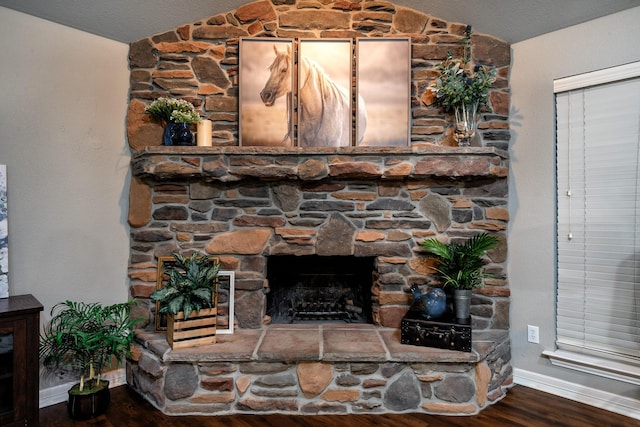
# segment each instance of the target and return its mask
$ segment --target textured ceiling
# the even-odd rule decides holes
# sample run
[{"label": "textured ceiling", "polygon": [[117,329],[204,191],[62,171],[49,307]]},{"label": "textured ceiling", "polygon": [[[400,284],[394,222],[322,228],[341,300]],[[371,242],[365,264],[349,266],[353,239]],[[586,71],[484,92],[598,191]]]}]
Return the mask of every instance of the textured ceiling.
[{"label": "textured ceiling", "polygon": [[[127,43],[214,15],[235,9],[251,0],[0,0],[0,5],[9,8],[121,42]],[[475,32],[489,34],[509,42],[513,43],[640,5],[640,0],[394,0],[393,4],[409,7],[449,21],[471,24]]]}]

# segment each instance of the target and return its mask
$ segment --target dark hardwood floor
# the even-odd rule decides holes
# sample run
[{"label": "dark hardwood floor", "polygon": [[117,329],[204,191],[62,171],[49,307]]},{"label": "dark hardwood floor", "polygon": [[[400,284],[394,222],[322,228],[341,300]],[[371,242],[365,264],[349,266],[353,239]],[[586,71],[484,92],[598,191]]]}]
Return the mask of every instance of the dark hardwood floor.
[{"label": "dark hardwood floor", "polygon": [[40,427],[78,426],[133,427],[153,426],[200,427],[285,427],[292,426],[315,427],[335,426],[358,427],[378,426],[387,427],[439,427],[464,426],[485,427],[508,426],[538,427],[556,426],[577,427],[592,426],[639,427],[640,421],[522,386],[515,386],[509,390],[505,398],[475,416],[438,416],[422,414],[397,414],[363,415],[358,414],[305,416],[274,415],[192,416],[166,416],[159,411],[126,386],[111,389],[111,404],[106,414],[91,420],[82,422],[70,420],[66,413],[66,402],[40,409]]}]

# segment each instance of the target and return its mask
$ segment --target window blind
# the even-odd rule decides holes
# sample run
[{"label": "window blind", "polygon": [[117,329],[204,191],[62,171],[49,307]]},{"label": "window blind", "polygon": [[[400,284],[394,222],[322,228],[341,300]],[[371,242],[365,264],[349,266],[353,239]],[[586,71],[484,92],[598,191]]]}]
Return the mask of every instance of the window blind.
[{"label": "window blind", "polygon": [[561,81],[556,86],[557,243],[557,347],[563,349],[624,358],[640,363],[640,203],[640,77],[623,74],[624,78],[613,81],[584,79],[588,86],[579,85],[579,78],[571,78],[571,85]]}]

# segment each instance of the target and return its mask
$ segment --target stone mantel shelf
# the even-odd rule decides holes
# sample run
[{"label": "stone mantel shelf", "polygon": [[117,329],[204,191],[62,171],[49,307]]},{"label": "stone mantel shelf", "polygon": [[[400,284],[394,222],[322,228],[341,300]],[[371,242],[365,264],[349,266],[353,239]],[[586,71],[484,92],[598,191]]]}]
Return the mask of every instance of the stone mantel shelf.
[{"label": "stone mantel shelf", "polygon": [[145,148],[132,154],[132,167],[134,176],[145,180],[158,181],[190,181],[199,180],[225,182],[233,182],[246,179],[273,180],[318,181],[326,179],[391,180],[415,180],[431,178],[464,179],[469,178],[487,178],[496,179],[505,178],[508,173],[508,152],[494,147],[445,147],[439,146],[417,147],[327,147],[309,148],[295,147],[291,148],[277,147],[174,147],[161,146]]}]

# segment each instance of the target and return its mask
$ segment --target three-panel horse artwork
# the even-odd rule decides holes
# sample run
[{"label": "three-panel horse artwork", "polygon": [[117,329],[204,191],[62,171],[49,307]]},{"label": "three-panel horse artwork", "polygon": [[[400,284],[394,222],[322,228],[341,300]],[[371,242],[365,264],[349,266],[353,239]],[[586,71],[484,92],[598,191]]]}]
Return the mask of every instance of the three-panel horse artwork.
[{"label": "three-panel horse artwork", "polygon": [[[240,145],[245,146],[347,147],[354,145],[363,145],[369,127],[368,106],[363,95],[354,90],[353,60],[354,56],[352,41],[340,39],[327,41],[317,40],[300,40],[296,46],[292,40],[242,39],[240,49],[240,88],[239,92],[240,106]],[[400,124],[400,128],[408,126],[408,117]],[[409,84],[408,76],[402,76],[403,81]],[[407,145],[406,135],[400,139]]]}]

